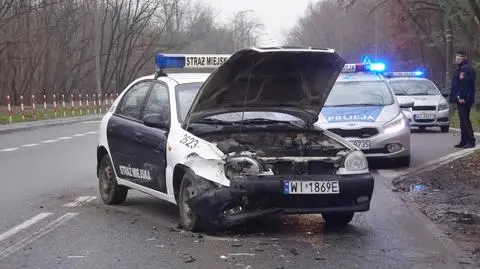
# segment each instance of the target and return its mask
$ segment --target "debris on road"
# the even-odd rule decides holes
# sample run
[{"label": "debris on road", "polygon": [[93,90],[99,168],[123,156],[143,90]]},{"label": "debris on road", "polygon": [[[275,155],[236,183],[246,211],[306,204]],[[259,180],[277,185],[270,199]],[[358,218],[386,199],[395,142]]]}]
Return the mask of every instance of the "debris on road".
[{"label": "debris on road", "polygon": [[478,207],[480,204],[480,151],[477,151],[469,155],[440,167],[432,171],[426,172],[407,178],[399,178],[393,181],[394,189],[406,194],[407,200],[415,206],[432,221],[438,224],[440,228],[456,242],[463,249],[475,256],[476,262],[480,262],[480,256],[475,254],[475,250],[480,249],[480,214]]},{"label": "debris on road", "polygon": [[294,255],[299,255],[298,251],[295,249],[293,248],[289,251]]},{"label": "debris on road", "polygon": [[186,254],[184,256],[184,262],[187,263],[191,263],[196,261],[196,259],[191,256],[192,255]]}]

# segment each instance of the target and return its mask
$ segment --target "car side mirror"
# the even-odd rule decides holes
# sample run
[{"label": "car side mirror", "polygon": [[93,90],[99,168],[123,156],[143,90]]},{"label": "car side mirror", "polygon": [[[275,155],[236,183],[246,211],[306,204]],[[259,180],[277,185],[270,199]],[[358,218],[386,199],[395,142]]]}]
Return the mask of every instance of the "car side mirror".
[{"label": "car side mirror", "polygon": [[165,115],[161,114],[149,114],[144,117],[143,122],[145,125],[150,127],[155,128],[161,129],[168,130],[170,124],[168,119],[166,119]]},{"label": "car side mirror", "polygon": [[400,108],[412,108],[414,106],[414,102],[403,102],[399,104],[400,106]]}]

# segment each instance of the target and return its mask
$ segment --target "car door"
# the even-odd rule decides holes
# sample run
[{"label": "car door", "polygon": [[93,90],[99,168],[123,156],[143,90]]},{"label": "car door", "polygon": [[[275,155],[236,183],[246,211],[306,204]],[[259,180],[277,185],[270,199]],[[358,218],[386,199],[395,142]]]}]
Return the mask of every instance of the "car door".
[{"label": "car door", "polygon": [[153,81],[144,80],[137,83],[130,87],[120,101],[107,125],[107,136],[109,148],[116,173],[121,178],[134,181],[137,175],[138,163],[136,159],[141,157],[141,152],[137,139],[139,132],[137,131],[143,127],[143,122],[141,119],[143,107],[150,87]]},{"label": "car door", "polygon": [[142,117],[153,115],[161,115],[164,120],[163,127],[150,127],[146,125],[139,126],[136,131],[137,147],[137,151],[142,157],[138,159],[141,162],[137,164],[142,170],[147,171],[148,180],[140,179],[136,179],[136,182],[146,187],[157,190],[166,194],[167,192],[165,177],[166,163],[166,152],[168,132],[170,125],[170,107],[169,92],[167,86],[161,82],[156,81],[148,96],[142,113]]}]

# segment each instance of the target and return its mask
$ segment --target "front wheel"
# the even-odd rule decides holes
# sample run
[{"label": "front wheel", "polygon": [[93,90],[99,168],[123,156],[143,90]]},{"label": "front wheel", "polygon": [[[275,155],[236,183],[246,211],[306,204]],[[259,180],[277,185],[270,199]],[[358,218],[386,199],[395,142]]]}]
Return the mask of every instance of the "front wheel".
[{"label": "front wheel", "polygon": [[188,201],[195,196],[198,195],[197,190],[195,186],[193,181],[187,173],[182,179],[180,188],[179,199],[178,203],[180,215],[180,223],[183,228],[190,231],[196,231],[200,229],[200,219],[197,214],[195,208],[191,207],[187,202]]},{"label": "front wheel", "polygon": [[100,163],[98,176],[99,182],[99,189],[102,201],[108,205],[114,205],[123,203],[126,199],[128,191],[127,187],[119,185],[116,179],[113,166],[108,155],[105,155]]},{"label": "front wheel", "polygon": [[345,213],[324,213],[323,212],[322,217],[325,221],[327,226],[346,226],[353,219],[354,213],[355,212],[347,212]]},{"label": "front wheel", "polygon": [[441,126],[441,131],[442,133],[446,133],[449,132],[449,126]]}]

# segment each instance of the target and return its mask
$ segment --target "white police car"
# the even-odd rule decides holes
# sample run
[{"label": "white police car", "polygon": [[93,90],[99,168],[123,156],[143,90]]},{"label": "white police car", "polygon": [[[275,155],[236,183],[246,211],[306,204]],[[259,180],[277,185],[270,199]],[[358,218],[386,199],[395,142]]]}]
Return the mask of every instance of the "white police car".
[{"label": "white police car", "polygon": [[428,127],[440,127],[441,132],[448,132],[450,124],[450,115],[448,102],[445,97],[449,94],[442,94],[440,91],[432,81],[424,77],[424,73],[421,71],[415,71],[413,72],[392,72],[384,73],[384,75],[388,80],[399,102],[414,102],[414,106],[411,108],[405,109],[404,112],[410,120],[412,126],[424,130]]},{"label": "white police car", "polygon": [[[154,76],[143,77],[130,84],[119,96],[101,122],[97,152],[99,187],[102,200],[107,204],[118,204],[125,201],[129,187],[179,205],[181,225],[190,230],[224,228],[252,218],[275,213],[322,213],[327,223],[339,225],[348,223],[356,212],[369,211],[374,184],[364,154],[342,138],[317,128],[313,125],[344,63],[343,59],[331,49],[280,48],[244,49],[229,56],[207,55],[157,55],[156,64],[161,70]],[[162,69],[220,66],[212,73],[165,74]]]},{"label": "white police car", "polygon": [[410,130],[408,120],[402,112],[402,108],[408,108],[413,106],[413,102],[399,103],[389,85],[382,75],[385,65],[381,63],[371,63],[369,64],[347,64],[340,75],[322,109],[317,125],[343,137],[363,151],[368,158],[385,158],[395,160],[399,166],[410,166]]}]

